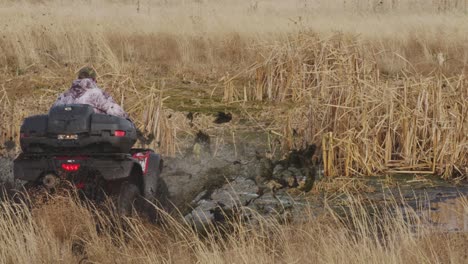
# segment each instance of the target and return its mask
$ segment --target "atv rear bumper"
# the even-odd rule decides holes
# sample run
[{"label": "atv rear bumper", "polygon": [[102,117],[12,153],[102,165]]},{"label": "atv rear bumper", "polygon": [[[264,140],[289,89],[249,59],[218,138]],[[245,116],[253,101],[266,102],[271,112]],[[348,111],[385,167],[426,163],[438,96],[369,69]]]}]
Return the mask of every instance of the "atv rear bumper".
[{"label": "atv rear bumper", "polygon": [[95,154],[88,156],[65,156],[62,154],[48,154],[44,155],[34,154],[29,154],[21,153],[14,161],[14,178],[30,182],[32,181],[36,181],[47,173],[61,174],[66,173],[61,165],[65,163],[75,164],[79,164],[81,172],[93,171],[98,173],[103,178],[108,181],[121,179],[129,176],[131,171],[134,166],[140,166],[137,160],[136,160],[129,154]]}]

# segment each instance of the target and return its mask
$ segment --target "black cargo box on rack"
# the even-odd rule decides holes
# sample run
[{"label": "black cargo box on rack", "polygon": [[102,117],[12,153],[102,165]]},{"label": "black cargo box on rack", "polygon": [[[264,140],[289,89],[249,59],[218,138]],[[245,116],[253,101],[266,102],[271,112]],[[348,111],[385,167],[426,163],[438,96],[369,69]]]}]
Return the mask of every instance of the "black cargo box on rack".
[{"label": "black cargo box on rack", "polygon": [[48,115],[38,115],[29,117],[24,120],[20,130],[20,142],[22,150],[27,153],[54,152],[72,153],[77,151],[82,152],[88,150],[91,152],[112,153],[128,153],[136,141],[136,129],[132,122],[126,119],[110,115],[95,113],[92,106],[83,104],[59,105],[51,108]]}]

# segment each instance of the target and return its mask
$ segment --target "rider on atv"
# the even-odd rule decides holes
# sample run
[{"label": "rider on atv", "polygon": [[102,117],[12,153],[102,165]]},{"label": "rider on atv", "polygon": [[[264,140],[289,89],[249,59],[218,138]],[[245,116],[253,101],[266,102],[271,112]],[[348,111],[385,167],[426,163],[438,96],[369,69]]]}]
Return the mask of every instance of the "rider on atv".
[{"label": "rider on atv", "polygon": [[54,106],[69,104],[87,104],[93,106],[95,112],[112,115],[124,118],[128,118],[128,114],[117,104],[109,94],[101,90],[97,85],[97,81],[96,79],[97,75],[94,69],[90,67],[83,67],[78,74],[78,79],[74,80],[69,90],[61,94],[53,105]]},{"label": "rider on atv", "polygon": [[116,198],[119,212],[126,215],[131,213],[135,203],[143,207],[147,213],[154,215],[156,211],[151,203],[155,203],[165,207],[167,196],[165,184],[161,176],[163,164],[161,156],[150,149],[132,148],[138,137],[137,127],[128,118],[128,114],[106,93],[97,87],[96,80],[96,73],[92,68],[86,67],[79,71],[78,79],[74,81],[70,89],[59,96],[47,115],[36,115],[25,118],[20,129],[20,144],[23,152],[14,160],[14,171],[15,179],[26,181],[28,187],[37,187],[52,190],[63,180],[71,182],[88,198],[99,200],[103,193]]}]

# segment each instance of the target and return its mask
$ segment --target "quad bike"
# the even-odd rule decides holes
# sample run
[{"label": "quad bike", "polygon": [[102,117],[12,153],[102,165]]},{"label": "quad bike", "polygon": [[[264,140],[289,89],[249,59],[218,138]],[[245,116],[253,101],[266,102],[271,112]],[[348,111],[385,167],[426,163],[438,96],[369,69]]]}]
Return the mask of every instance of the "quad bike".
[{"label": "quad bike", "polygon": [[24,185],[28,188],[43,188],[51,191],[64,181],[71,183],[86,197],[93,200],[101,200],[105,197],[114,197],[116,201],[118,212],[125,215],[131,214],[134,208],[145,208],[146,212],[153,210],[153,216],[156,212],[153,203],[164,207],[166,202],[167,188],[160,176],[162,171],[163,163],[161,156],[149,149],[132,149],[137,139],[137,131],[133,123],[129,120],[110,115],[95,113],[93,107],[89,105],[72,104],[56,106],[50,109],[48,115],[37,115],[25,118],[20,130],[20,143],[22,152],[14,161],[14,178],[28,182]]}]

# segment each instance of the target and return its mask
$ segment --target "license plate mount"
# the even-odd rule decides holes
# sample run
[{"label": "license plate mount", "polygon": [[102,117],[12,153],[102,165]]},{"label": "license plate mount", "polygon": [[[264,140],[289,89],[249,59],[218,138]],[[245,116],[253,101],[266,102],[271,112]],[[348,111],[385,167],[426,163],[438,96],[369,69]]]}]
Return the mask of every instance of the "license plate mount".
[{"label": "license plate mount", "polygon": [[58,140],[76,140],[78,139],[78,135],[76,134],[59,134],[57,137]]}]

